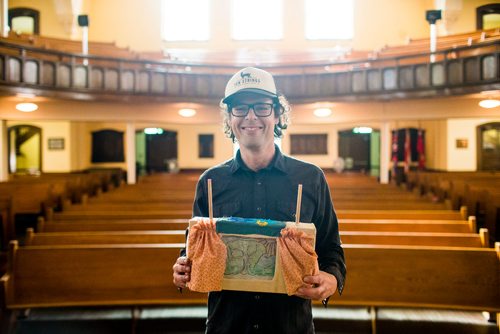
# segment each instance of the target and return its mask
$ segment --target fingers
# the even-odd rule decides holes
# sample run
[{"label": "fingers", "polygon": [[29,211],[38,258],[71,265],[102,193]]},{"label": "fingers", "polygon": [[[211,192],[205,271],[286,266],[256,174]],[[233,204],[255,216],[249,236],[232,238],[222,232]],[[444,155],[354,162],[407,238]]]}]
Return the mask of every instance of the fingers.
[{"label": "fingers", "polygon": [[173,281],[174,285],[180,288],[186,288],[187,286],[187,284],[190,280],[190,275],[185,273],[181,274],[174,273],[173,277]]},{"label": "fingers", "polygon": [[296,293],[296,295],[300,297],[305,299],[309,299],[318,300],[326,298],[326,295],[324,298],[323,295],[326,294],[326,290],[323,286],[319,285],[312,286],[310,285],[304,285],[304,286],[298,289]]},{"label": "fingers", "polygon": [[191,262],[185,257],[179,257],[176,262],[173,266],[173,269],[174,273],[190,273],[191,269]]},{"label": "fingers", "polygon": [[187,284],[190,280],[191,264],[189,260],[185,257],[179,257],[176,262],[173,266],[173,284],[180,288],[185,288]]},{"label": "fingers", "polygon": [[303,298],[307,299],[322,300],[334,294],[336,290],[337,286],[337,280],[333,275],[320,271],[318,275],[303,277],[304,285],[296,291],[296,295]]},{"label": "fingers", "polygon": [[321,276],[319,275],[316,275],[312,276],[305,276],[303,280],[304,282],[304,283],[312,285],[319,285],[321,282]]}]

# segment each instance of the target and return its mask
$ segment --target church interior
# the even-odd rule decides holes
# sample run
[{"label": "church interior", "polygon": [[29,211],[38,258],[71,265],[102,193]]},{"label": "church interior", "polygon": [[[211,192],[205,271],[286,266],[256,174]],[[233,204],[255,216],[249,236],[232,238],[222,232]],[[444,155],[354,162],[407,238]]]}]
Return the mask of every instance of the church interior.
[{"label": "church interior", "polygon": [[216,0],[5,0],[0,2],[0,292],[0,332],[8,333],[204,333],[208,295],[186,290],[180,293],[172,283],[172,266],[185,244],[185,233],[192,211],[197,180],[204,171],[233,157],[239,146],[224,134],[221,111],[225,85],[234,73],[248,66],[264,69],[274,76],[277,88],[290,101],[290,126],[275,143],[284,154],[316,165],[325,171],[337,217],[348,270],[344,294],[333,296],[327,309],[313,301],[314,325],[317,333],[500,333],[500,4],[490,0]]}]

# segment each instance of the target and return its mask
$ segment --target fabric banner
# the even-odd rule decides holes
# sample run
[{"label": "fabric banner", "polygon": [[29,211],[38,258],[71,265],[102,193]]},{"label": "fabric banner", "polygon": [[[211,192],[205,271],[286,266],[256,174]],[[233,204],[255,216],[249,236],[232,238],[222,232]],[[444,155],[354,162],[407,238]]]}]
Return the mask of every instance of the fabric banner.
[{"label": "fabric banner", "polygon": [[426,163],[425,156],[425,146],[423,130],[419,129],[418,132],[417,144],[418,160],[418,167],[421,171],[425,169],[425,161]]},{"label": "fabric banner", "polygon": [[404,171],[407,175],[410,169],[411,161],[411,147],[410,130],[411,129],[407,128],[405,134],[404,154]]}]

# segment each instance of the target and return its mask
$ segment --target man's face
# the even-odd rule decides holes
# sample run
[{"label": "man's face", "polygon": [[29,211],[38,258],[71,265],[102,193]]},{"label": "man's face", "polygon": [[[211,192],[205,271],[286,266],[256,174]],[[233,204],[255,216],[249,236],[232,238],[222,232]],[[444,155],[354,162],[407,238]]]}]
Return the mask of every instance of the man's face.
[{"label": "man's face", "polygon": [[[265,117],[256,116],[254,109],[250,108],[247,115],[244,117],[236,117],[230,114],[230,126],[235,136],[239,143],[240,147],[244,147],[250,149],[258,149],[274,143],[274,127],[278,122],[278,117],[275,116],[274,108],[269,116]],[[230,106],[233,107],[244,104],[248,104],[252,105],[260,103],[274,104],[272,99],[259,94],[251,93],[241,93],[233,100]]]}]

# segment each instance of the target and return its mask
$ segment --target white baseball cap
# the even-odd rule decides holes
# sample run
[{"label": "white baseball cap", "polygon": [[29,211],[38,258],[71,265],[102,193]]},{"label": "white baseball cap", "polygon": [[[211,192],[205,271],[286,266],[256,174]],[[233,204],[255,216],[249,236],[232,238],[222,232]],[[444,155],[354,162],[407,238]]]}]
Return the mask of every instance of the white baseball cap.
[{"label": "white baseball cap", "polygon": [[239,71],[231,77],[226,86],[225,92],[225,96],[222,102],[227,104],[237,93],[246,92],[250,92],[264,95],[269,97],[276,98],[277,94],[276,86],[273,77],[269,72],[253,67],[248,67]]}]

